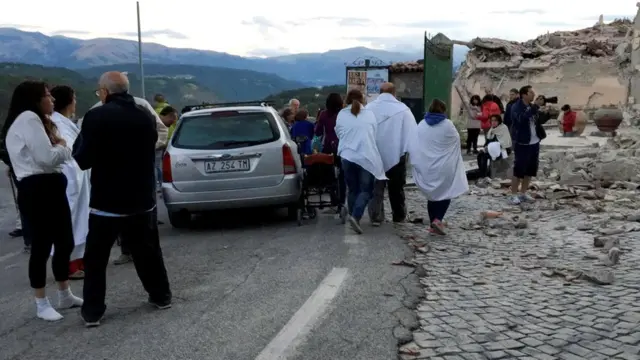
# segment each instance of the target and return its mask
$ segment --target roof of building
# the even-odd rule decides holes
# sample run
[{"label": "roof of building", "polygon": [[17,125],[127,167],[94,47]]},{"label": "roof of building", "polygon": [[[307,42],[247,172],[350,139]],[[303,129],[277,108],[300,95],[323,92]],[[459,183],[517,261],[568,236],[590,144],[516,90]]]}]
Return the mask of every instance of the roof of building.
[{"label": "roof of building", "polygon": [[418,61],[413,61],[399,62],[391,64],[389,68],[389,73],[395,73],[418,72],[424,72],[424,65],[423,60],[416,60]]}]

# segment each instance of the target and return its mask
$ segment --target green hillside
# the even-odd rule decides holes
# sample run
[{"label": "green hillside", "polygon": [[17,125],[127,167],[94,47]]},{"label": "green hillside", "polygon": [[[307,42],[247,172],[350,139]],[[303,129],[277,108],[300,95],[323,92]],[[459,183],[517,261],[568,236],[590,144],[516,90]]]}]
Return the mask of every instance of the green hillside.
[{"label": "green hillside", "polygon": [[317,87],[309,87],[285,91],[266,97],[264,100],[273,101],[278,109],[284,108],[291,98],[295,98],[299,100],[303,108],[307,109],[312,117],[314,117],[319,109],[324,108],[326,99],[330,93],[339,93],[344,97],[346,93],[346,85],[331,85],[333,86]]},{"label": "green hillside", "polygon": [[[94,104],[98,101],[95,93],[98,81],[97,77],[86,77],[79,73],[65,68],[48,67],[15,63],[0,63],[0,122],[4,122],[13,90],[20,82],[29,79],[46,81],[50,86],[61,85],[69,85],[76,91],[77,103],[77,115],[81,116]],[[180,79],[157,77],[145,78],[146,98],[151,98],[153,94],[158,93],[164,94],[173,106],[179,109],[186,105],[197,103],[219,101],[219,96],[209,89],[190,79]],[[140,95],[140,80],[132,73],[129,77],[131,84],[131,92],[135,95]]]},{"label": "green hillside", "polygon": [[[269,95],[292,89],[304,87],[303,83],[284,79],[276,75],[247,70],[205,66],[183,65],[144,64],[145,80],[154,79],[176,80],[185,79],[201,84],[209,89],[213,89],[220,99],[227,101],[249,101],[260,100]],[[139,73],[139,64],[119,64],[118,65],[94,67],[86,69],[78,70],[81,74],[91,77],[97,77],[106,71],[114,70],[121,71],[126,71],[132,76]],[[154,92],[147,90],[148,96],[152,96]]]}]

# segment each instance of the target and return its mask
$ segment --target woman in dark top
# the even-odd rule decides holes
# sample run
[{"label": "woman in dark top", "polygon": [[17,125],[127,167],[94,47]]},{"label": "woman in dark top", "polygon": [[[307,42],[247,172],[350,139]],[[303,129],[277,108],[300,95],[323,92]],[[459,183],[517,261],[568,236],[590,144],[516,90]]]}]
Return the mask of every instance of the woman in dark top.
[{"label": "woman in dark top", "polygon": [[337,156],[338,142],[338,138],[335,132],[336,122],[338,114],[344,107],[343,98],[337,93],[332,93],[327,96],[325,108],[319,115],[316,122],[315,132],[315,136],[322,137],[322,145],[323,143],[322,153],[334,154],[335,158],[335,163],[339,170],[338,176],[339,186],[339,203],[344,205],[346,198],[346,184],[343,172],[341,168],[341,159]]},{"label": "woman in dark top", "polygon": [[326,102],[326,109],[321,112],[317,118],[315,130],[315,136],[323,137],[323,148],[322,152],[330,154],[337,154],[338,140],[335,130],[337,115],[343,107],[343,100],[338,93],[332,93],[328,95]]}]

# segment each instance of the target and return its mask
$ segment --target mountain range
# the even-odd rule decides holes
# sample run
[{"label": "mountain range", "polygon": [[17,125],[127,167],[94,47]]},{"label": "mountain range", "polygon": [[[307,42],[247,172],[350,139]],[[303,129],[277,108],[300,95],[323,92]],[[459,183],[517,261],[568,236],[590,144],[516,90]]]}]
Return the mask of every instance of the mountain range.
[{"label": "mountain range", "polygon": [[[167,75],[152,65],[188,65],[213,67],[251,71],[276,75],[293,83],[284,86],[314,86],[331,85],[345,83],[345,66],[359,58],[374,57],[387,62],[409,61],[423,58],[422,51],[393,52],[360,47],[316,53],[297,54],[263,58],[243,57],[226,53],[206,50],[170,48],[156,43],[143,43],[143,60],[145,64],[145,75]],[[97,67],[102,70],[109,69],[130,69],[137,72],[138,52],[138,44],[134,41],[110,38],[103,38],[84,40],[62,36],[48,36],[39,32],[29,32],[11,28],[0,28],[0,62],[16,62],[73,69],[83,72],[88,68]],[[460,64],[464,59],[466,49],[455,46],[453,64]],[[174,67],[171,76],[188,74],[177,74]]]}]

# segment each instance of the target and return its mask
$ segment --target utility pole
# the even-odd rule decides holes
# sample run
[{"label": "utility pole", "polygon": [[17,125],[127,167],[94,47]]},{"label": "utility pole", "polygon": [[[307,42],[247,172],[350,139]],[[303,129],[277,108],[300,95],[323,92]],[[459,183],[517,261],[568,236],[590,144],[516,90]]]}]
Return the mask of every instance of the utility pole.
[{"label": "utility pole", "polygon": [[138,38],[138,42],[139,62],[141,86],[142,98],[146,98],[145,90],[144,69],[143,65],[142,46],[141,22],[140,19],[140,6],[138,1],[136,2],[137,12],[137,16]]}]

